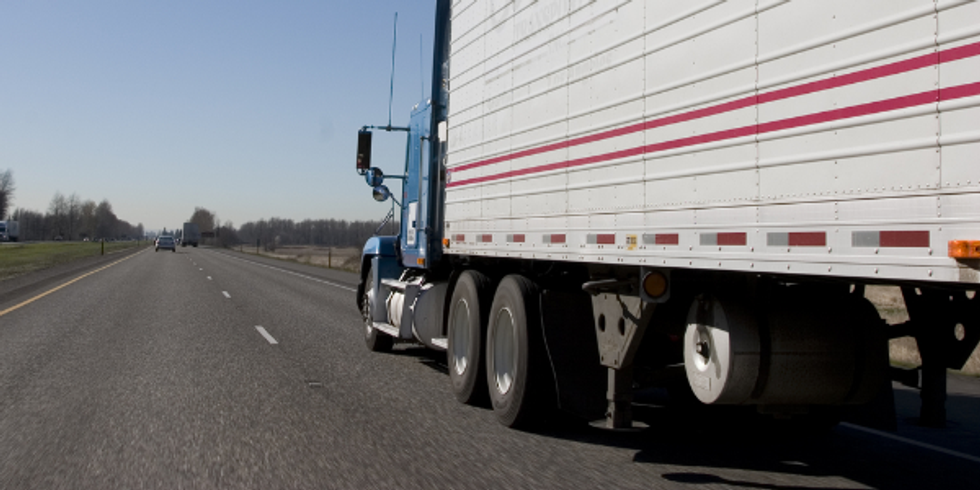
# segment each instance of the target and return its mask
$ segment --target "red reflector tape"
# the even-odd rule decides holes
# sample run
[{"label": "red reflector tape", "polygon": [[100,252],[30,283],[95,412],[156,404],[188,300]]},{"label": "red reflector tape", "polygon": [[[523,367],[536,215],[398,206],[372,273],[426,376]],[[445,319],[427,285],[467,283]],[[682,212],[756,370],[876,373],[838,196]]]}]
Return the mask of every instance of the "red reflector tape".
[{"label": "red reflector tape", "polygon": [[826,234],[823,232],[790,232],[788,235],[788,246],[826,246]]},{"label": "red reflector tape", "polygon": [[879,247],[929,247],[930,243],[930,231],[879,231]]},{"label": "red reflector tape", "polygon": [[717,246],[744,246],[747,242],[747,235],[743,232],[729,232],[725,233],[717,233]]},{"label": "red reflector tape", "polygon": [[606,244],[610,245],[615,244],[615,234],[600,234],[596,236],[596,240],[597,244]]}]

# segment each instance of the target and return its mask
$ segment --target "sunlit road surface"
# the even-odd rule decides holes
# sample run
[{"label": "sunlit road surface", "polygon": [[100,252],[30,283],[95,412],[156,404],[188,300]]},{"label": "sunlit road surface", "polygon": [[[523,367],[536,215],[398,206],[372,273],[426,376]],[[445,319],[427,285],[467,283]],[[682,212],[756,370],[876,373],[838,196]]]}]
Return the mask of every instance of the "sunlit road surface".
[{"label": "sunlit road surface", "polygon": [[0,489],[395,488],[446,489],[484,488],[575,489],[735,488],[788,489],[857,488],[976,488],[980,479],[980,391],[973,380],[951,383],[950,429],[921,430],[908,423],[917,408],[914,391],[898,390],[901,426],[896,439],[844,424],[827,437],[801,438],[750,430],[710,415],[677,416],[649,406],[635,409],[650,427],[638,433],[610,433],[584,425],[549,429],[536,434],[499,427],[489,409],[459,405],[451,393],[443,357],[413,346],[399,347],[391,354],[369,354],[363,343],[360,319],[354,303],[355,275],[215,250],[179,248],[178,253],[143,251],[26,304],[27,300],[68,281],[60,281],[27,294],[0,296],[0,371]]}]

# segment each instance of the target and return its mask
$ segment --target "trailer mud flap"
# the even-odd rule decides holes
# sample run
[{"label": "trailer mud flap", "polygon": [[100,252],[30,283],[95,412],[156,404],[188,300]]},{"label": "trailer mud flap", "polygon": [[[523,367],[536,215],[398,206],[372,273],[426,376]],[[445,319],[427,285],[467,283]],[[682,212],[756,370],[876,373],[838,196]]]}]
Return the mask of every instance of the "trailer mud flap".
[{"label": "trailer mud flap", "polygon": [[588,295],[582,292],[562,292],[546,290],[540,296],[540,311],[546,347],[554,375],[559,409],[590,420],[603,418],[606,407],[606,368],[600,364],[591,301]]}]

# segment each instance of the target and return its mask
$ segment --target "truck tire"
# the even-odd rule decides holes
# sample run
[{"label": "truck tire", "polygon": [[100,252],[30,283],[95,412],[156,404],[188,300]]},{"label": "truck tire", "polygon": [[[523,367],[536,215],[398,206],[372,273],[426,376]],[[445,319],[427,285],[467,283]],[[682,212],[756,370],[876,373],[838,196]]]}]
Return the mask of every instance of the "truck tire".
[{"label": "truck tire", "polygon": [[497,288],[489,317],[487,337],[487,380],[491,400],[495,415],[500,423],[508,427],[519,428],[529,428],[538,422],[554,405],[552,377],[545,350],[540,323],[538,288],[531,280],[519,275],[509,275],[502,280]]},{"label": "truck tire", "polygon": [[488,400],[488,392],[486,370],[483,353],[491,302],[491,281],[486,275],[474,270],[467,270],[462,273],[456,283],[451,299],[447,326],[448,334],[447,362],[454,395],[462,403],[474,405],[485,405]]},{"label": "truck tire", "polygon": [[371,266],[368,264],[362,303],[362,317],[364,322],[365,336],[365,342],[369,350],[373,352],[391,352],[395,340],[390,336],[372,327],[372,323],[370,307],[370,295],[373,289],[373,276]]}]

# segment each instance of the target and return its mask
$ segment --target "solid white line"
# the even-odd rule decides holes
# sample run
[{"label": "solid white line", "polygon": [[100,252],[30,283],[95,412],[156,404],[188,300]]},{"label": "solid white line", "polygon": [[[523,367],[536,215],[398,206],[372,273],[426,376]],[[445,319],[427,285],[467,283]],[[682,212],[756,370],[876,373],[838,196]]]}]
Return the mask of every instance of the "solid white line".
[{"label": "solid white line", "polygon": [[225,297],[229,299],[231,298],[230,294],[226,291],[222,291],[222,293]]},{"label": "solid white line", "polygon": [[980,457],[975,456],[944,448],[930,444],[909,439],[885,432],[860,426],[845,422],[839,425],[852,429],[876,435],[926,449],[957,457],[968,460],[973,462],[980,463]]},{"label": "solid white line", "polygon": [[306,279],[316,282],[328,285],[356,293],[357,290],[344,285],[323,280],[302,274],[291,271],[244,259],[221,253],[222,252],[214,252],[236,260],[245,262],[262,267],[282,272]]},{"label": "solid white line", "polygon": [[255,326],[256,330],[271,344],[274,345],[278,344],[277,340],[273,337],[261,326]]}]

